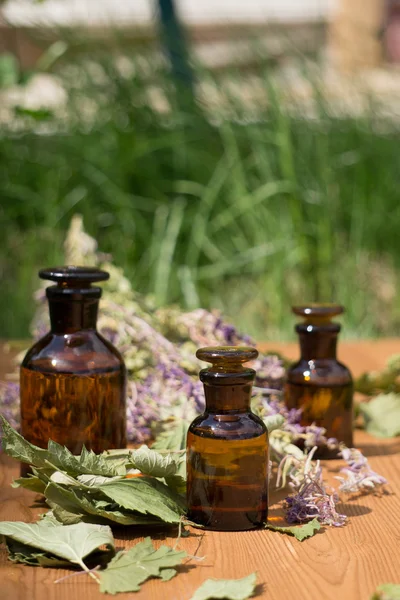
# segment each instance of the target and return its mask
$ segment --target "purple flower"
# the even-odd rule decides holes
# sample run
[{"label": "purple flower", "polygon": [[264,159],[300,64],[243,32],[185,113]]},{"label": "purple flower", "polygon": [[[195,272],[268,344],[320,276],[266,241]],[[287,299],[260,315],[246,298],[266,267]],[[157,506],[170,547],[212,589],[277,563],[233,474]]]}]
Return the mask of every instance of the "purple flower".
[{"label": "purple flower", "polygon": [[269,388],[281,390],[283,385],[283,381],[285,376],[285,369],[282,361],[277,355],[268,354],[270,355],[260,356],[254,361],[252,366],[256,371],[256,386],[264,388]]},{"label": "purple flower", "polygon": [[[336,505],[338,501],[338,497],[335,492],[329,493],[323,481],[322,474],[322,470],[319,460],[312,464],[312,459],[317,447],[314,447],[307,457],[302,460],[291,457],[290,460],[295,467],[290,474],[291,481],[290,486],[297,491],[285,499],[286,520],[290,523],[304,523],[316,517],[321,524],[332,526],[343,526],[347,517],[337,512]],[[281,473],[284,468],[284,463],[289,461],[287,455],[281,463],[279,469]]]},{"label": "purple flower", "polygon": [[384,477],[378,474],[371,469],[367,459],[358,449],[343,447],[340,452],[341,456],[349,465],[340,470],[344,477],[338,476],[335,478],[342,482],[340,483],[339,490],[345,493],[358,493],[367,491],[384,485],[388,482]]},{"label": "purple flower", "polygon": [[11,426],[17,430],[19,430],[20,413],[20,403],[19,386],[17,383],[9,382],[0,382],[0,412],[5,419],[9,422]]},{"label": "purple flower", "polygon": [[326,446],[332,450],[337,449],[339,454],[339,441],[335,438],[326,438],[326,429],[322,427],[317,426],[316,424],[312,424],[303,428],[303,436],[305,441],[304,444],[306,448],[311,448],[315,446]]}]

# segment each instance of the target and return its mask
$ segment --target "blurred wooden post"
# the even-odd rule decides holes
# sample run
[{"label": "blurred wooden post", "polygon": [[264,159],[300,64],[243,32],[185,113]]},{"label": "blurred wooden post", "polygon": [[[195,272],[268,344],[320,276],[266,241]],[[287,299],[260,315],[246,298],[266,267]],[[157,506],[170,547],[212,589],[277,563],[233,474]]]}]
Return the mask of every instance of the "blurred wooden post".
[{"label": "blurred wooden post", "polygon": [[329,56],[334,66],[342,72],[354,72],[361,68],[373,68],[381,65],[384,59],[382,32],[385,22],[387,6],[386,0],[337,0],[337,8],[332,17],[329,28],[328,39]]},{"label": "blurred wooden post", "polygon": [[189,62],[189,58],[187,46],[183,28],[179,21],[175,7],[174,0],[158,0],[161,34],[166,52],[169,58],[172,72],[179,90],[178,97],[182,104],[192,103],[194,99],[194,90],[193,86],[194,80],[193,73]]}]

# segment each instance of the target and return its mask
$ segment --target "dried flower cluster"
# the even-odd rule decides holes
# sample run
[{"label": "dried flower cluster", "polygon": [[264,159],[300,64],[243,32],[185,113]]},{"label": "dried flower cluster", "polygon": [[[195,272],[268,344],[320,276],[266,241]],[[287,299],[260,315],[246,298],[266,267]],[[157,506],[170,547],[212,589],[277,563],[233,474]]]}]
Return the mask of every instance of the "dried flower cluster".
[{"label": "dried flower cluster", "polygon": [[[99,332],[119,348],[124,358],[129,378],[127,400],[128,439],[132,442],[143,442],[151,438],[153,425],[172,417],[189,420],[204,407],[203,387],[197,376],[200,364],[195,358],[195,350],[202,345],[223,345],[254,344],[250,338],[239,334],[233,326],[223,321],[219,313],[199,309],[189,312],[183,312],[174,306],[156,310],[148,299],[136,294],[122,271],[109,262],[110,258],[97,252],[97,242],[84,232],[81,217],[74,217],[65,244],[65,264],[96,265],[111,273],[110,280],[105,283],[98,324]],[[326,438],[324,429],[315,425],[304,427],[300,424],[301,411],[287,409],[282,400],[282,387],[285,370],[283,361],[279,356],[261,356],[253,365],[257,372],[254,401],[254,409],[264,418],[278,416],[277,427],[270,435],[271,457],[279,465],[278,484],[288,478],[295,493],[286,499],[287,520],[291,523],[303,523],[316,517],[322,524],[340,526],[347,518],[336,511],[337,493],[328,491],[323,481],[321,465],[312,461],[315,446],[324,443],[339,452],[349,465],[342,471],[340,491],[350,493],[371,490],[386,483],[385,479],[371,470],[365,457],[357,450],[339,447],[337,440]],[[16,383],[0,383],[0,411],[14,428],[19,428],[19,389]],[[48,314],[43,285],[36,295],[38,309],[33,322],[33,333],[36,340],[48,332]],[[301,439],[308,454],[303,453],[296,444]]]},{"label": "dried flower cluster", "polygon": [[[274,430],[270,435],[270,441],[273,458],[279,463],[277,485],[285,485],[288,479],[294,493],[286,498],[285,505],[287,522],[292,523],[304,523],[316,517],[323,525],[340,526],[346,522],[346,516],[337,512],[336,507],[339,500],[338,492],[349,494],[357,494],[379,489],[387,483],[385,478],[372,471],[366,457],[358,450],[345,447],[333,438],[326,438],[324,428],[313,425],[304,427],[300,424],[301,410],[287,409],[284,403],[276,396],[266,401],[264,397],[261,401],[264,412],[270,416],[280,414],[284,419],[280,429]],[[331,449],[337,449],[338,458],[342,457],[349,465],[340,470],[341,475],[335,477],[341,482],[338,491],[328,489],[323,480],[323,472],[319,461],[312,462],[313,456],[319,444],[325,444]],[[305,455],[295,443],[301,439],[305,447],[312,449]]]},{"label": "dried flower cluster", "polygon": [[[65,263],[98,266],[110,273],[110,280],[105,283],[98,323],[99,332],[117,346],[124,358],[129,377],[127,403],[128,438],[130,442],[143,442],[151,438],[153,424],[173,416],[189,420],[204,407],[203,387],[198,378],[199,363],[195,357],[195,350],[202,345],[232,345],[253,343],[249,337],[240,335],[233,326],[223,321],[219,313],[199,309],[189,312],[183,312],[174,306],[156,310],[148,299],[135,292],[121,270],[109,262],[109,257],[97,251],[97,242],[84,231],[81,217],[75,216],[65,242]],[[276,356],[267,356],[259,359],[255,365],[259,377],[258,384],[280,388],[284,374],[283,362]],[[14,426],[18,426],[19,416],[19,389],[16,383],[4,383],[0,388],[0,410]],[[40,339],[49,330],[48,311],[45,293],[46,282],[36,293],[38,308],[33,321],[32,332],[35,339]]]},{"label": "dried flower cluster", "polygon": [[335,477],[341,482],[339,490],[347,494],[364,492],[386,484],[387,480],[382,476],[378,474],[371,469],[367,459],[360,451],[356,449],[342,448],[340,452],[341,456],[349,465],[341,470],[344,476]]},{"label": "dried flower cluster", "polygon": [[317,447],[314,447],[307,456],[300,460],[292,456],[286,456],[282,461],[279,468],[278,478],[278,482],[287,464],[291,462],[290,480],[289,485],[293,488],[294,493],[286,498],[286,518],[289,523],[299,523],[306,522],[311,519],[316,518],[323,524],[333,526],[342,526],[346,520],[346,516],[337,512],[336,505],[339,499],[337,494],[334,490],[328,491],[323,479],[322,469],[319,460],[312,463],[312,459]]}]

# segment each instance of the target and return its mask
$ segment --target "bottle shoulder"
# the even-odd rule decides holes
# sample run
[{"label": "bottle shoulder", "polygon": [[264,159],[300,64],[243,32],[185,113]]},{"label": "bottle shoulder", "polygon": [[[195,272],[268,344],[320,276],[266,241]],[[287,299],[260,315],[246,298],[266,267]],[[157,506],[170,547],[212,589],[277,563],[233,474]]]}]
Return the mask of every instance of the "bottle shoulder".
[{"label": "bottle shoulder", "polygon": [[350,370],[342,363],[334,359],[321,359],[309,360],[301,359],[288,369],[287,374],[287,383],[301,383],[334,385],[343,385],[352,383],[352,376]]},{"label": "bottle shoulder", "polygon": [[189,427],[189,431],[194,434],[205,437],[234,440],[247,439],[255,438],[265,433],[268,435],[267,429],[264,423],[258,416],[251,412],[231,414],[216,414],[207,412],[196,417]]},{"label": "bottle shoulder", "polygon": [[63,334],[48,333],[30,348],[23,359],[21,367],[40,371],[74,373],[97,372],[125,370],[123,359],[117,349],[94,330],[83,330],[75,333]]}]

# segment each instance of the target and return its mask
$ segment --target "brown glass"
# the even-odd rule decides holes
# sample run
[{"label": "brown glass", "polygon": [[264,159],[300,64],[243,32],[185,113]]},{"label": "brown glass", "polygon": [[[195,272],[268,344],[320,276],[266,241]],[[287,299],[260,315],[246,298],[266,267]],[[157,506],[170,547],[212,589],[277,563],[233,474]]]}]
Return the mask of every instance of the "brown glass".
[{"label": "brown glass", "polygon": [[243,363],[254,359],[259,355],[256,349],[245,347],[211,347],[199,349],[196,355],[199,359],[211,363],[212,367],[200,371],[200,378],[204,385],[206,404],[205,412],[194,420],[189,428],[187,439],[187,491],[188,519],[208,529],[231,531],[254,529],[266,522],[268,506],[268,433],[263,421],[250,411],[251,388],[256,374],[253,369],[243,367]]},{"label": "brown glass", "polygon": [[[300,339],[301,359],[288,370],[285,394],[287,408],[302,409],[301,424],[305,426],[313,424],[326,428],[326,438],[335,438],[352,448],[353,443],[353,386],[351,374],[347,367],[336,359],[337,337],[341,326],[330,319],[344,312],[343,306],[331,304],[311,304],[293,307],[293,313],[304,318],[304,322],[295,326]],[[320,444],[316,453],[316,458],[337,458],[337,450],[331,450],[325,445]]]},{"label": "brown glass", "polygon": [[47,447],[49,438],[63,445],[75,454],[79,454],[83,446],[96,452],[114,448],[126,447],[126,415],[125,402],[126,372],[123,360],[116,348],[96,331],[96,324],[101,288],[90,286],[94,282],[109,279],[108,273],[94,268],[78,267],[58,267],[39,271],[40,278],[56,281],[57,285],[47,287],[46,292],[49,305],[51,326],[50,332],[37,342],[27,353],[22,363],[20,374],[21,394],[21,431],[23,436],[37,446]]}]

